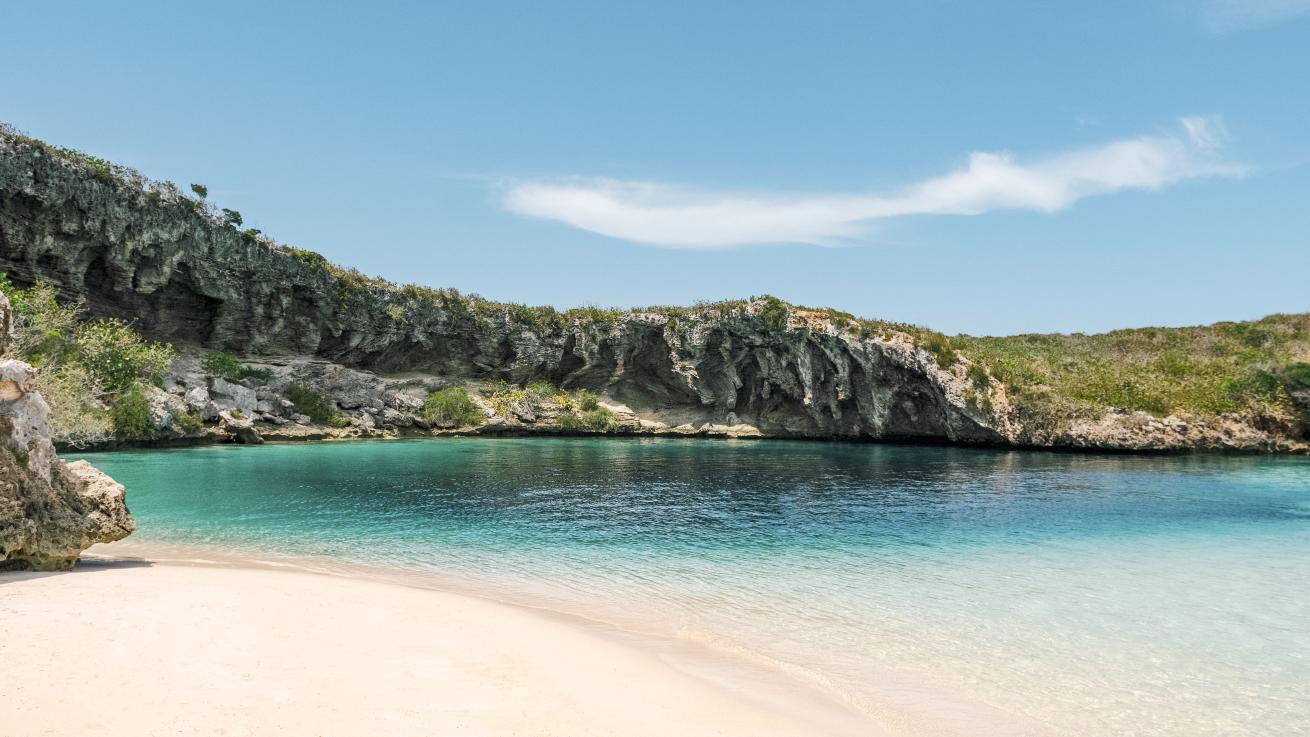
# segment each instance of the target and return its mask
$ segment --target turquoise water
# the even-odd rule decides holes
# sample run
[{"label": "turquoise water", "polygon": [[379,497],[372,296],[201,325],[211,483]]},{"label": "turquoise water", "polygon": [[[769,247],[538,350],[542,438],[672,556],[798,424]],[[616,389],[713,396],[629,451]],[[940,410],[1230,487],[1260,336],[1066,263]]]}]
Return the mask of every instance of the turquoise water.
[{"label": "turquoise water", "polygon": [[218,545],[271,555],[316,556],[441,574],[508,598],[631,625],[736,654],[805,680],[877,718],[896,719],[942,692],[1077,735],[1310,735],[1310,463],[1305,459],[1104,456],[819,443],[532,438],[361,442],[101,453],[86,457],[127,486],[139,541]]}]

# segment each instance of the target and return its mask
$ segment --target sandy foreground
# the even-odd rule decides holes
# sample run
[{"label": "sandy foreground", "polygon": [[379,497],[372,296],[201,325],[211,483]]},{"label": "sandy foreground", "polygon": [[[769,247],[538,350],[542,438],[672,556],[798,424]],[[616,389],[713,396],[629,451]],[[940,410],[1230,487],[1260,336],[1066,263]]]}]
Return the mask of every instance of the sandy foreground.
[{"label": "sandy foreground", "polygon": [[317,735],[748,735],[885,734],[874,723],[805,714],[806,706],[750,696],[678,670],[655,655],[533,611],[460,595],[384,582],[289,571],[100,562],[63,574],[0,573],[0,658],[7,675],[0,683],[0,736],[37,735]]}]

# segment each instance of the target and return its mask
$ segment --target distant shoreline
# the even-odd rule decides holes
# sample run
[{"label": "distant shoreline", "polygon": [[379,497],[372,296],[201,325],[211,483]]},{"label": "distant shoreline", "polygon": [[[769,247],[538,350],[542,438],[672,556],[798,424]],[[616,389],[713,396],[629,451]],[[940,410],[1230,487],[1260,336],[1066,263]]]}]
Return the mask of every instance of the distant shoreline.
[{"label": "distant shoreline", "polygon": [[[798,435],[794,436],[661,431],[592,433],[562,430],[551,428],[537,430],[524,428],[423,431],[419,430],[381,431],[365,434],[359,434],[327,428],[314,428],[314,432],[297,435],[265,435],[262,444],[277,445],[350,442],[436,440],[470,438],[505,439],[542,438],[613,440],[651,439],[683,441],[707,440],[712,441],[788,442],[935,448],[951,448],[983,451],[1061,453],[1092,456],[1169,456],[1303,458],[1310,456],[1310,446],[1301,449],[1276,452],[1255,448],[1162,447],[1158,448],[1055,445],[1019,445],[996,443],[954,442],[938,438],[882,438]],[[203,447],[253,445],[236,442],[227,435],[140,440],[115,440],[79,448],[56,442],[56,449],[63,456],[137,450],[159,450]]]}]

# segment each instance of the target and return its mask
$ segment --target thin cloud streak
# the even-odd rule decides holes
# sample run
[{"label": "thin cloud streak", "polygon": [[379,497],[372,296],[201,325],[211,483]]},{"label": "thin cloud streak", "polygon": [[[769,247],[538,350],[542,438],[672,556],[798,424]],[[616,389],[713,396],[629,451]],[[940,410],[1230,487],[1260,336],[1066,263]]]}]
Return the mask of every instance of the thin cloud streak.
[{"label": "thin cloud streak", "polygon": [[758,196],[702,192],[653,183],[609,180],[586,180],[569,183],[527,182],[512,186],[504,196],[503,207],[518,214],[559,221],[587,231],[644,244],[680,248],[714,249],[754,244],[794,242],[827,246],[861,235],[874,220],[910,215],[975,215],[996,210],[1059,211],[1084,198],[1127,190],[1154,190],[1182,180],[1201,177],[1242,175],[1244,167],[1219,160],[1216,154],[1226,135],[1220,121],[1213,118],[1181,118],[1178,134],[1123,139],[1092,148],[1063,153],[1025,164],[1003,154],[972,153],[965,168],[909,186],[897,195]]},{"label": "thin cloud streak", "polygon": [[1310,13],[1310,0],[1203,0],[1201,11],[1205,25],[1213,33],[1220,34],[1233,33],[1278,24]]}]

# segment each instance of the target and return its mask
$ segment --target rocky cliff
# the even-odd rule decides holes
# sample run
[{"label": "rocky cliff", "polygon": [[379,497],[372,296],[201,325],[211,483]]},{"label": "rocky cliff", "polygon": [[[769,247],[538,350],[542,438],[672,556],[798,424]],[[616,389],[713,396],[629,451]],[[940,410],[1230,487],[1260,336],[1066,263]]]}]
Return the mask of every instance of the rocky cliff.
[{"label": "rocky cliff", "polygon": [[[32,386],[32,368],[16,360],[1,360],[0,365],[0,570],[59,570],[71,567],[81,552],[94,543],[118,540],[133,532],[134,523],[124,503],[124,488],[83,460],[66,465],[56,457],[47,420],[48,407]],[[10,316],[9,302],[0,294],[0,353],[5,346]]]},{"label": "rocky cliff", "polygon": [[[752,434],[771,436],[924,440],[945,442],[1109,448],[1180,447],[1274,450],[1304,450],[1304,439],[1229,418],[1148,418],[1143,413],[1111,411],[1053,422],[1022,412],[1003,384],[930,331],[855,318],[828,310],[808,310],[765,298],[683,308],[619,311],[531,308],[410,285],[398,286],[333,266],[314,253],[279,245],[199,200],[99,160],[11,133],[0,137],[0,268],[17,284],[51,281],[66,297],[84,299],[92,315],[127,318],[152,338],[172,341],[187,350],[222,349],[276,368],[274,384],[264,389],[244,381],[260,411],[222,415],[233,391],[194,371],[174,377],[171,388],[211,423],[261,422],[280,427],[297,414],[283,407],[290,382],[345,371],[376,395],[363,402],[344,399],[340,388],[317,382],[357,429],[410,427],[417,421],[415,375],[423,389],[500,380],[521,387],[538,380],[567,390],[594,390],[623,418],[622,431]],[[488,404],[486,426],[497,430],[541,427],[535,412],[498,412]]]}]

